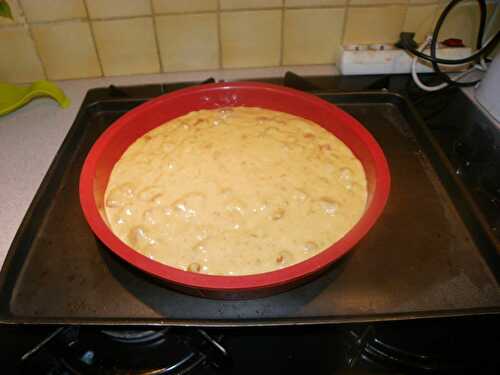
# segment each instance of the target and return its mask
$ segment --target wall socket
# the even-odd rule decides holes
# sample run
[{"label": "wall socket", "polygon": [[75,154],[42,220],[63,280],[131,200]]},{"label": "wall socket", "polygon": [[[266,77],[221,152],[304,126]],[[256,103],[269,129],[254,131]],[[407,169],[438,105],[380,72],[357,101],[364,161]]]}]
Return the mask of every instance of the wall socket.
[{"label": "wall socket", "polygon": [[[404,50],[387,47],[377,50],[369,49],[364,45],[356,46],[341,47],[340,57],[337,66],[341,73],[345,75],[395,74],[402,74],[411,72],[412,55]],[[457,59],[466,57],[471,54],[471,49],[467,47],[456,47],[452,48],[439,48],[436,55],[441,58],[452,59]],[[432,66],[429,62],[419,59],[415,68],[418,73],[426,73],[433,72]],[[462,71],[468,68],[469,64],[455,66],[440,66],[443,71]],[[427,48],[424,53],[429,54],[430,52]]]}]

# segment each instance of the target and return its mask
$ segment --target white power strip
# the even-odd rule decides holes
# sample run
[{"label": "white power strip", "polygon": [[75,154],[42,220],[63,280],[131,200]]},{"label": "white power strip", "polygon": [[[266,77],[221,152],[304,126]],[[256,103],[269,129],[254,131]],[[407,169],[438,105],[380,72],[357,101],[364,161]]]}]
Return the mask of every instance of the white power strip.
[{"label": "white power strip", "polygon": [[[337,65],[341,73],[345,75],[393,74],[402,74],[411,72],[411,62],[413,56],[404,50],[400,49],[372,50],[359,50],[345,49],[341,47],[340,59]],[[471,54],[471,49],[467,47],[456,47],[452,48],[441,48],[436,51],[439,58],[454,59],[464,58]],[[433,72],[431,64],[426,61],[418,60],[416,68],[417,72],[422,73]],[[466,70],[469,65],[465,65],[445,67],[443,70],[448,71],[459,71]],[[425,50],[424,53],[429,54],[429,50]]]}]

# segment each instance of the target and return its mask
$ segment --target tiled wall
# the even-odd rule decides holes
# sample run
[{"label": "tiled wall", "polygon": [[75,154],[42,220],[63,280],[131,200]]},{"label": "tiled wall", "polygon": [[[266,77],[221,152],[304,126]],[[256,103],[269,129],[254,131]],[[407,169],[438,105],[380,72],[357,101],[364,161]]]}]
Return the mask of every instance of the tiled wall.
[{"label": "tiled wall", "polygon": [[[39,79],[62,79],[193,70],[335,63],[341,43],[395,42],[401,30],[416,31],[419,41],[432,29],[438,13],[444,6],[443,0],[7,0],[13,9],[14,21],[0,18],[0,81],[27,82]],[[478,20],[478,7],[473,1],[462,5],[452,12],[442,32],[442,37],[460,37],[470,44],[473,40]]]}]

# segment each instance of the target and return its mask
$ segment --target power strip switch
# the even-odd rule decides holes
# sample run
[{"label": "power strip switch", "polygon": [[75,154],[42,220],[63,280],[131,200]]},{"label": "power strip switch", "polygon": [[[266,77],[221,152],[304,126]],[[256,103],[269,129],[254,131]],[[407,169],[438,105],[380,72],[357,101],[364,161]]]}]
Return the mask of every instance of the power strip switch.
[{"label": "power strip switch", "polygon": [[[341,74],[348,75],[392,74],[403,74],[411,72],[411,64],[413,55],[402,49],[391,48],[375,50],[367,48],[365,44],[358,46],[348,46],[347,48],[341,47],[340,56],[337,66]],[[456,47],[450,48],[438,48],[436,57],[448,59],[458,59],[470,56],[472,50],[468,47]],[[419,59],[416,66],[417,73],[428,73],[433,72],[431,63],[424,60]],[[440,66],[445,71],[462,71],[468,68],[469,64],[455,66]],[[428,54],[431,53],[427,48],[423,53]]]}]

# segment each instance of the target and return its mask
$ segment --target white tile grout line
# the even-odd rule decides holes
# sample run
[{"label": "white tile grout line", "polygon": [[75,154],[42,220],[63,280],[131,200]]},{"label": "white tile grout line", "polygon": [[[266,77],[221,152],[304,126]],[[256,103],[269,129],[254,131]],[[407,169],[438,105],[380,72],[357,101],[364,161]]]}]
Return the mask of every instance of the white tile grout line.
[{"label": "white tile grout line", "polygon": [[[30,38],[36,55],[41,66],[44,77],[44,79],[48,80],[48,74],[44,63],[41,57],[41,55],[33,34],[33,32],[31,28],[31,24],[25,22],[19,25],[26,28],[28,32],[28,34]],[[23,6],[22,6],[21,2],[18,2],[18,4],[19,8],[22,13],[22,17],[25,21],[26,20],[26,16],[25,15]]]},{"label": "white tile grout line", "polygon": [[400,32],[404,31],[404,27],[406,23],[407,16],[408,14],[409,4],[407,4],[407,6],[405,8],[404,14],[401,27],[401,31]]},{"label": "white tile grout line", "polygon": [[218,53],[218,65],[219,69],[223,69],[223,57],[222,42],[221,19],[220,4],[220,0],[217,0],[217,33]]},{"label": "white tile grout line", "polygon": [[[279,66],[283,66],[284,60],[284,47],[285,27],[285,9],[284,6],[281,10],[281,19],[280,38],[280,55]],[[284,0],[283,0],[282,4],[284,5]]]},{"label": "white tile grout line", "polygon": [[164,72],[164,68],[163,63],[159,40],[159,31],[157,27],[156,20],[156,18],[154,14],[153,5],[153,0],[150,0],[150,4],[151,10],[153,14],[152,18],[153,26],[153,31],[154,35],[155,43],[159,65],[160,72]]},{"label": "white tile grout line", "polygon": [[[339,48],[344,45],[345,33],[346,33],[347,23],[348,18],[349,8],[347,8],[344,10],[343,23],[341,34],[340,43]],[[337,63],[336,61],[335,63]]]},{"label": "white tile grout line", "polygon": [[83,0],[83,4],[87,15],[86,22],[88,22],[91,36],[99,66],[101,72],[100,77],[105,76],[105,72],[104,68],[99,51],[94,31],[92,21],[90,17],[87,4],[87,0]]}]

